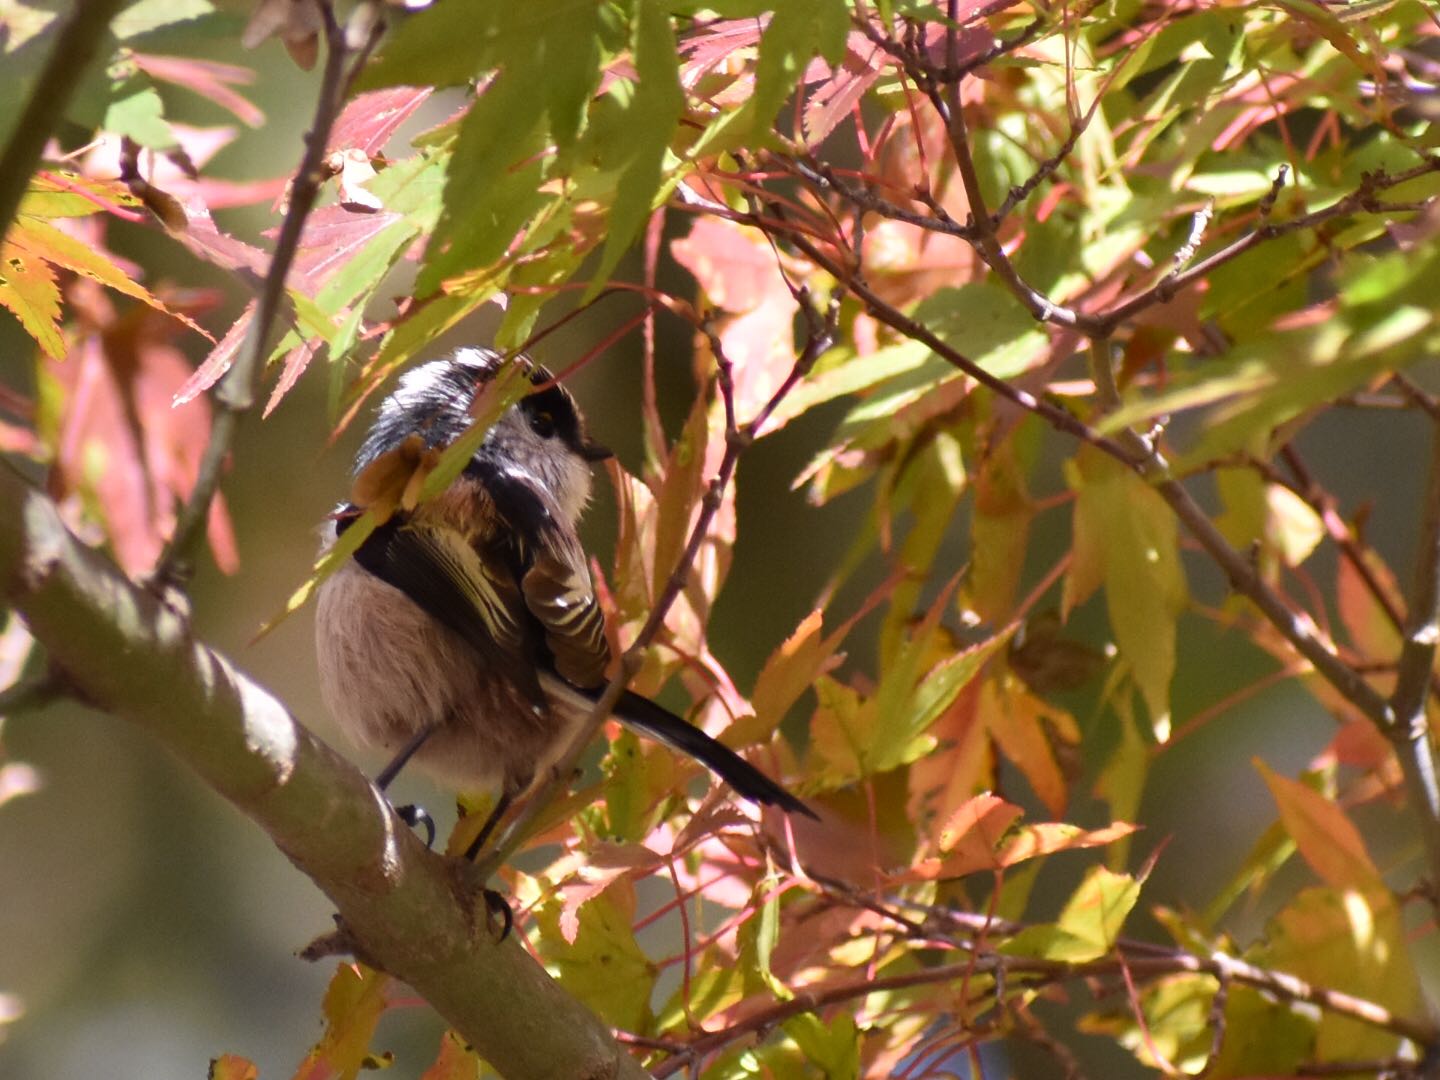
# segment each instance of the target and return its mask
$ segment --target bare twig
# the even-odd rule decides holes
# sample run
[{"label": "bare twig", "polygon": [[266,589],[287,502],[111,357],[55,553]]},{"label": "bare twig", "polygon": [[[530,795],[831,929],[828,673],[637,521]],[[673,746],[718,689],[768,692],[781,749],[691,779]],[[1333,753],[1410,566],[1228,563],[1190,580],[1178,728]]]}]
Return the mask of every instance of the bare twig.
[{"label": "bare twig", "polygon": [[113,16],[123,4],[123,0],[79,0],[69,15],[59,21],[59,31],[53,47],[0,158],[0,241],[6,235],[41,157],[46,143],[64,112],[74,92],[82,84],[80,76],[93,62]]},{"label": "bare twig", "polygon": [[[949,85],[950,96],[947,101],[940,85],[927,78],[920,84],[945,123],[951,147],[970,209],[970,225],[974,230],[974,244],[977,251],[1006,288],[1027,308],[1036,320],[1069,327],[1079,327],[1085,322],[1074,311],[1054,302],[1024,281],[1003,249],[995,232],[995,223],[987,208],[970,144],[968,130],[961,101],[961,80]],[[955,25],[959,0],[947,0],[947,12],[952,23],[947,29],[947,67],[957,68],[958,37]]]},{"label": "bare twig", "polygon": [[1428,393],[1403,372],[1396,371],[1391,375],[1391,382],[1401,390],[1410,405],[1418,407],[1426,413],[1432,420],[1440,422],[1440,400],[1435,395]]},{"label": "bare twig", "polygon": [[775,154],[771,160],[790,170],[819,191],[831,190],[860,209],[925,230],[969,240],[974,238],[973,228],[954,222],[951,218],[909,210],[876,194],[870,189],[856,186],[841,176],[829,165],[816,161],[805,162]]},{"label": "bare twig", "polygon": [[1247,460],[1267,481],[1281,485],[1305,502],[1319,518],[1326,532],[1363,583],[1373,599],[1396,630],[1403,630],[1403,614],[1388,591],[1382,585],[1365,555],[1364,546],[1350,526],[1340,514],[1334,498],[1317,482],[1293,446],[1288,444],[1278,454],[1293,474],[1294,482],[1288,481],[1264,462],[1254,459]]},{"label": "bare twig", "polygon": [[1004,220],[1015,207],[1026,198],[1042,183],[1050,178],[1069,157],[1081,136],[1088,128],[1104,98],[1103,93],[1097,93],[1088,110],[1077,122],[1072,122],[1069,134],[1057,150],[1041,162],[1034,173],[1021,184],[1013,187],[991,218],[997,223]]},{"label": "bare twig", "polygon": [[1432,896],[1434,886],[1440,885],[1440,786],[1437,782],[1435,756],[1425,705],[1440,640],[1440,426],[1432,426],[1432,452],[1417,552],[1417,563],[1395,687],[1390,702],[1394,721],[1389,731],[1421,829],[1427,855]]},{"label": "bare twig", "polygon": [[1218,985],[1209,1007],[1207,1022],[1211,1032],[1211,1043],[1204,1067],[1197,1076],[1202,1077],[1208,1074],[1213,1066],[1218,1060],[1224,1045],[1226,1030],[1226,1013],[1229,997],[1230,979],[1223,976],[1217,979]]},{"label": "bare twig", "polygon": [[1044,12],[1013,37],[999,40],[988,49],[952,66],[939,67],[881,30],[872,19],[858,11],[853,23],[866,37],[889,55],[921,76],[940,84],[959,80],[999,58],[1022,48],[1036,38],[1050,24]]},{"label": "bare twig", "polygon": [[383,27],[379,0],[367,0],[356,7],[343,27],[336,20],[330,0],[317,0],[324,19],[327,54],[311,126],[305,137],[305,150],[290,189],[289,203],[250,326],[233,367],[226,374],[215,395],[218,408],[190,495],[178,515],[175,529],[150,576],[161,587],[177,586],[187,577],[241,416],[248,411],[259,393],[266,358],[285,299],[286,282],[307,220],[327,175],[323,165],[331,129],[340,112],[350,85],[378,40]]},{"label": "bare twig", "polygon": [[1250,232],[1178,273],[1167,274],[1154,284],[1098,316],[1092,316],[1097,333],[1106,334],[1148,307],[1167,301],[1181,290],[1205,278],[1215,270],[1268,241],[1291,232],[1312,228],[1332,219],[1358,213],[1381,214],[1412,211],[1412,206],[1401,204],[1385,204],[1378,199],[1380,194],[1421,176],[1440,170],[1440,156],[1432,156],[1415,166],[1394,174],[1381,173],[1367,174],[1356,189],[1327,206],[1282,222],[1270,221],[1268,212],[1284,179],[1281,173],[1260,205],[1261,223]]}]

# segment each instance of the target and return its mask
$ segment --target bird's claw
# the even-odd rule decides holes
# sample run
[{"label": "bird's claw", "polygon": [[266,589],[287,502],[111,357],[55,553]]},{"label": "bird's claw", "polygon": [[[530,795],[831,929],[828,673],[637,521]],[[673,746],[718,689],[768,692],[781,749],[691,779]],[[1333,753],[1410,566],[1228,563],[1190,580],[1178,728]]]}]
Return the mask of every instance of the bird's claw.
[{"label": "bird's claw", "polygon": [[436,826],[431,816],[424,808],[414,804],[408,804],[394,808],[395,812],[406,825],[412,828],[423,826],[425,833],[426,848],[433,848],[436,835]]},{"label": "bird's claw", "polygon": [[497,945],[503,942],[509,935],[514,925],[514,913],[507,900],[498,892],[487,887],[482,890],[482,896],[486,909],[487,924],[493,928],[494,919],[498,918],[501,924],[499,932],[494,936]]}]

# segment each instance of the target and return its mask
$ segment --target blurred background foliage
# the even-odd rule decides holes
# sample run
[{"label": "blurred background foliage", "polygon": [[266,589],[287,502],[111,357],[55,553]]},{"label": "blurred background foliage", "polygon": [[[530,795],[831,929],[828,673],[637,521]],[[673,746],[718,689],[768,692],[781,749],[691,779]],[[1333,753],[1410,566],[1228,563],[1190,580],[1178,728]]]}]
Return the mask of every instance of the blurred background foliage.
[{"label": "blurred background foliage", "polygon": [[[34,767],[40,788],[0,809],[0,989],[14,1016],[0,1027],[0,1075],[58,1080],[95,1075],[194,1078],[223,1050],[247,1055],[265,1077],[286,1076],[317,1037],[328,968],[307,966],[292,953],[328,925],[330,906],[255,830],[132,729],[67,703],[5,722],[5,758]],[[1295,681],[1278,682],[1217,711],[1228,695],[1268,677],[1276,665],[1218,620],[1190,612],[1181,617],[1170,705],[1178,738],[1151,753],[1131,862],[1157,857],[1129,932],[1158,937],[1150,910],[1202,910],[1235,875],[1275,820],[1275,803],[1252,758],[1285,777],[1305,772],[1335,737],[1326,709]],[[193,590],[197,633],[286,701],[301,721],[343,746],[316,695],[308,607],[256,642],[253,635],[311,570],[318,524],[345,490],[355,430],[328,446],[334,395],[317,365],[264,421],[252,414],[241,427],[224,490],[240,561],[232,575],[202,562]],[[815,408],[748,450],[739,468],[736,561],[708,628],[708,645],[743,689],[810,609],[857,537],[873,526],[874,492],[863,486],[817,506],[795,482],[852,407],[843,399]],[[145,49],[254,68],[243,93],[264,115],[251,127],[197,94],[166,94],[166,116],[175,123],[233,128],[233,137],[203,169],[231,181],[273,182],[269,199],[215,211],[221,229],[255,243],[277,220],[273,204],[297,158],[320,73],[300,70],[274,39],[246,53],[236,43],[253,11],[245,2],[196,3],[206,16],[147,35]],[[1348,519],[1364,519],[1364,537],[1405,582],[1413,559],[1431,425],[1422,414],[1336,409],[1308,419],[1293,442]],[[247,297],[229,272],[195,257],[151,226],[110,220],[103,241],[119,257],[142,267],[152,292],[211,290],[203,323],[214,330],[239,317]],[[595,434],[637,475],[644,465],[640,340],[630,333],[572,379]],[[1101,678],[1059,695],[1082,729],[1084,753],[1064,820],[1096,828],[1112,818],[1092,784],[1121,733]],[[70,5],[0,2],[0,18],[10,35],[0,85],[0,140],[22,106],[49,39],[23,40],[25,28]],[[677,437],[696,392],[691,331],[661,317],[655,355],[659,410],[669,437]],[[537,359],[561,369],[637,315],[639,301],[610,296],[534,348]],[[425,1007],[398,1009],[383,1021],[375,1046],[397,1051],[389,1076],[419,1076],[443,1027]],[[1252,941],[1311,875],[1294,859],[1230,911],[1224,930],[1236,942]],[[1029,498],[1038,505],[1068,497],[1064,466],[1076,444],[1029,419]],[[1420,839],[1383,801],[1355,809],[1376,863],[1387,872],[1415,860]],[[912,611],[924,612],[950,574],[971,560],[972,503],[963,502],[948,522]],[[0,382],[28,400],[44,399],[31,340],[13,319],[0,318]],[[1066,510],[1049,509],[1033,526],[1019,581],[1022,596],[1073,544]],[[1263,196],[1275,147],[1265,145],[1231,171],[1209,168],[1220,213]],[[421,355],[525,332],[486,306],[428,339]],[[1072,894],[1081,871],[1061,858],[1038,872],[1026,918],[1054,919]],[[1108,1035],[1070,1036],[1094,1076],[1149,1074]],[[77,151],[114,99],[94,78],[79,94],[58,149]],[[608,568],[617,539],[615,495],[603,482],[586,525],[586,542]],[[691,223],[673,212],[665,223],[656,287],[691,297],[696,287],[670,251]],[[1304,303],[1317,282],[1297,274],[1298,290],[1262,315],[1219,312],[1215,320],[1239,338]],[[886,558],[870,551],[830,608],[848,614],[887,576]],[[1102,603],[1089,602],[1066,622],[1065,636],[1103,652],[1113,637]],[[1210,300],[1256,290],[1287,254],[1272,250],[1265,261],[1216,276]],[[883,620],[869,617],[846,644],[851,673],[874,677]],[[1071,236],[1036,228],[1024,249],[1025,271],[1050,284],[1046,242],[1063,264]],[[1413,913],[1414,964],[1432,1000],[1440,987],[1432,927]],[[1053,1076],[1054,1063],[1021,1041],[984,1060],[1020,1075]],[[447,119],[465,98],[454,89],[427,100],[392,146]],[[1043,821],[1047,810],[1015,769],[1001,763],[995,777],[1003,794]],[[578,270],[581,280],[613,257],[615,280],[644,281],[641,258],[602,247]],[[1282,20],[1292,5],[1211,4],[1210,32],[1268,8]],[[1179,388],[1200,384],[1231,357],[1173,358]],[[1194,595],[1223,596],[1222,577],[1192,553],[1185,558]],[[453,796],[403,775],[396,796],[448,811]],[[1202,444],[1219,422],[1190,413],[1174,425],[1178,443]],[[669,917],[641,936],[651,955],[672,953],[679,925]],[[416,270],[402,266],[388,279],[374,310],[407,292]],[[1335,553],[1323,545],[1306,565],[1315,581],[1336,580]],[[1320,95],[1295,128],[1320,131],[1326,110],[1350,107]],[[1177,70],[1158,62],[1133,95],[1161,108],[1150,93]],[[1022,138],[997,123],[984,148],[1000,159]],[[1094,18],[1141,22],[1140,4],[1099,5]],[[1129,415],[1146,421],[1171,389],[1162,379]],[[1046,1005],[1069,1024],[1093,1003],[1076,999]],[[195,366],[210,349],[197,335],[176,339]],[[1423,361],[1409,370],[1420,387],[1440,388],[1438,373]],[[1308,78],[1336,54],[1309,41]],[[1188,229],[1188,213],[1165,218],[1172,248]],[[1195,42],[1161,38],[1153,48],[1181,55]],[[645,885],[641,906],[663,903],[668,887]],[[803,743],[807,717],[795,714],[786,729]],[[550,321],[579,299],[576,293],[544,311]],[[985,889],[960,887],[953,896],[982,903]],[[1177,21],[1171,38],[1204,35]],[[983,631],[948,619],[956,637]],[[1022,81],[1025,65],[1003,68],[1003,78]],[[898,2],[922,23],[932,10]],[[1083,362],[1051,373],[1082,378]],[[1379,242],[1356,261],[1390,254]],[[667,702],[680,708],[685,696],[671,686]],[[1374,149],[1367,133],[1347,147]],[[994,5],[1006,29],[1020,25]]]}]

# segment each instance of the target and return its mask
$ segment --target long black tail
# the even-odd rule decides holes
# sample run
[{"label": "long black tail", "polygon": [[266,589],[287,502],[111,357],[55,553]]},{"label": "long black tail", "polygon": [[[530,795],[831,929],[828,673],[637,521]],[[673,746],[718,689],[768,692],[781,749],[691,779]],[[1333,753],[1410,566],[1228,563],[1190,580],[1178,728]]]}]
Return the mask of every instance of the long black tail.
[{"label": "long black tail", "polygon": [[[734,788],[742,797],[760,804],[777,806],[789,813],[799,813],[818,820],[817,816],[808,806],[722,743],[647,698],[627,690],[617,704],[614,715],[628,726],[700,762]],[[566,688],[592,702],[598,699],[603,689],[585,690],[566,684]]]}]

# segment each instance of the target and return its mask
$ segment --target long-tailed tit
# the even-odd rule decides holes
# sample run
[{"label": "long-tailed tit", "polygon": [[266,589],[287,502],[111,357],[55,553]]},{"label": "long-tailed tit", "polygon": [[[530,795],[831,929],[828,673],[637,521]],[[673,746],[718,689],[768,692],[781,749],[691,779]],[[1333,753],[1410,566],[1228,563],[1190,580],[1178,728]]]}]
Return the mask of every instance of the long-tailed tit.
[{"label": "long-tailed tit", "polygon": [[[320,588],[316,626],[321,690],[329,711],[352,738],[395,755],[377,779],[382,789],[409,759],[458,789],[494,791],[498,804],[469,852],[473,856],[508,805],[554,766],[605,686],[610,658],[603,618],[575,527],[591,491],[590,465],[611,455],[592,440],[570,394],[543,369],[523,360],[532,388],[492,426],[460,475],[442,494],[391,515]],[[408,371],[380,408],[356,460],[357,490],[378,471],[407,472],[406,460],[441,450],[467,431],[476,394],[504,365],[500,354],[468,347]],[[814,816],[804,804],[727,747],[648,699],[627,690],[614,711],[621,722],[700,761],[747,799]],[[351,501],[338,509],[326,544],[352,524],[365,509]]]}]

